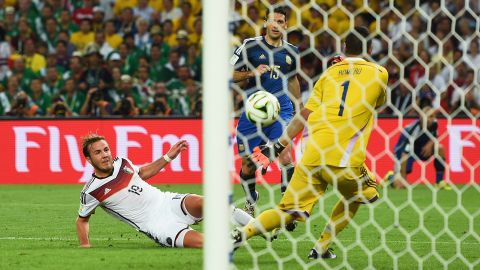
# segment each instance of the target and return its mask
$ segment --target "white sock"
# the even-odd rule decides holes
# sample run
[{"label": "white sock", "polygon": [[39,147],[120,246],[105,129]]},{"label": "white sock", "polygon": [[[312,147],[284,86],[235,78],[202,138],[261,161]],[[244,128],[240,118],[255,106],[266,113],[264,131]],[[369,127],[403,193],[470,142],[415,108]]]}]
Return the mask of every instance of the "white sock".
[{"label": "white sock", "polygon": [[252,217],[244,211],[240,209],[233,206],[231,206],[232,212],[232,219],[233,223],[237,225],[242,227],[246,225],[252,220],[253,220],[253,217]]}]

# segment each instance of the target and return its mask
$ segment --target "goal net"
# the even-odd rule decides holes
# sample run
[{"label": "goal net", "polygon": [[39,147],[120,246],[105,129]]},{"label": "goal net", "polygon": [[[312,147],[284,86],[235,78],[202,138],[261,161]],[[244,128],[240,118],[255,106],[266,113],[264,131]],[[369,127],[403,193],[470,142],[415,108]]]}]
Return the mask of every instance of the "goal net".
[{"label": "goal net", "polygon": [[[234,113],[239,125],[243,125],[244,105],[249,95],[258,90],[273,92],[280,101],[283,110],[283,94],[293,100],[291,77],[298,77],[303,105],[313,94],[312,90],[320,76],[328,74],[329,60],[339,54],[346,58],[343,45],[348,35],[357,27],[364,27],[370,31],[366,38],[354,30],[354,35],[362,39],[363,54],[364,60],[383,66],[388,73],[384,104],[378,108],[368,100],[370,87],[374,84],[383,84],[379,74],[366,84],[353,78],[350,84],[339,85],[337,90],[327,89],[317,103],[322,103],[326,91],[342,91],[336,102],[346,124],[340,127],[332,123],[327,127],[340,133],[352,130],[363,131],[353,113],[362,107],[374,115],[370,138],[360,138],[367,142],[365,163],[371,172],[370,179],[376,182],[379,199],[373,203],[360,206],[353,218],[347,212],[332,225],[331,212],[338,200],[347,208],[354,199],[345,197],[338,179],[345,179],[345,174],[335,175],[336,170],[330,167],[325,171],[330,184],[324,194],[312,185],[306,188],[319,197],[305,222],[298,222],[293,232],[281,227],[278,238],[271,242],[257,236],[251,238],[234,253],[234,264],[237,269],[380,269],[480,269],[480,258],[477,251],[480,246],[480,211],[478,207],[480,175],[478,152],[480,148],[480,54],[479,49],[480,1],[432,0],[401,1],[385,0],[368,1],[312,0],[231,0],[230,28],[238,57],[231,61],[237,71],[258,70],[255,75],[231,85]],[[257,216],[264,211],[278,206],[282,196],[281,178],[288,172],[281,160],[273,162],[265,175],[256,174],[258,196],[254,196],[245,181],[245,171],[240,175],[242,156],[248,156],[253,146],[269,141],[274,136],[271,129],[258,126],[254,132],[237,129],[234,145],[234,182],[234,203],[240,208],[250,199]],[[278,7],[283,7],[287,11],[284,52],[267,42],[243,42],[266,34],[266,15]],[[332,237],[329,246],[338,258],[310,260],[306,257],[316,246],[320,255],[324,252],[318,245],[319,238],[343,221],[349,223],[342,231]],[[292,140],[292,164],[298,164],[308,147],[315,148],[314,134],[306,130]],[[267,80],[277,76],[282,83],[282,91],[267,83],[256,67],[263,63],[267,65]],[[302,166],[308,183],[317,183],[317,173]],[[344,153],[349,148],[337,140],[330,147]],[[279,121],[284,129],[290,120],[281,114]],[[356,72],[353,64],[346,64],[345,72]],[[371,199],[360,193],[355,199]],[[304,193],[295,198],[301,203]],[[358,181],[364,181],[368,171]],[[281,64],[288,66],[282,71]],[[348,101],[353,96],[358,100]]]}]

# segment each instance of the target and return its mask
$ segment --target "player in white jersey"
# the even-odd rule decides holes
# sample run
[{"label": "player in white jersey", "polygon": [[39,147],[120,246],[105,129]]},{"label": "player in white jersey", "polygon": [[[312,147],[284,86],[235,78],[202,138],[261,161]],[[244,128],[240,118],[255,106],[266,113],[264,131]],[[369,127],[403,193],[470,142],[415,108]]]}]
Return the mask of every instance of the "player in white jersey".
[{"label": "player in white jersey", "polygon": [[[178,142],[161,158],[141,167],[137,167],[129,160],[125,158],[113,158],[108,144],[104,137],[95,134],[91,134],[83,138],[83,153],[87,160],[94,167],[94,173],[91,180],[87,183],[81,193],[79,215],[76,222],[77,232],[81,247],[90,247],[89,236],[89,217],[94,213],[97,206],[101,207],[107,212],[120,220],[125,222],[163,246],[172,247],[184,247],[201,248],[203,244],[203,235],[189,227],[202,219],[203,197],[193,194],[180,194],[168,192],[163,192],[144,181],[154,176],[181,152],[188,147],[187,141],[182,140]],[[239,209],[233,208],[233,218],[238,223],[249,223],[251,216]]]}]

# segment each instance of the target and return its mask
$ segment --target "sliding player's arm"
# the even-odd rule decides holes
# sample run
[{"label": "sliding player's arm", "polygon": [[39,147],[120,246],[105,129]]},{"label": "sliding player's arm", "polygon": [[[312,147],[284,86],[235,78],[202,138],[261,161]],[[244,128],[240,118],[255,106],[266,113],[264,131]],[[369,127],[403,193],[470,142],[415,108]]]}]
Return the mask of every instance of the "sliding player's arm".
[{"label": "sliding player's arm", "polygon": [[155,175],[162,169],[167,166],[169,162],[177,157],[179,153],[187,148],[188,144],[186,140],[181,140],[172,146],[166,155],[146,165],[142,166],[139,170],[138,174],[143,180],[147,180]]},{"label": "sliding player's arm", "polygon": [[76,226],[78,238],[80,243],[80,247],[86,248],[90,248],[89,235],[89,220],[90,216],[84,217],[79,216],[76,221]]}]

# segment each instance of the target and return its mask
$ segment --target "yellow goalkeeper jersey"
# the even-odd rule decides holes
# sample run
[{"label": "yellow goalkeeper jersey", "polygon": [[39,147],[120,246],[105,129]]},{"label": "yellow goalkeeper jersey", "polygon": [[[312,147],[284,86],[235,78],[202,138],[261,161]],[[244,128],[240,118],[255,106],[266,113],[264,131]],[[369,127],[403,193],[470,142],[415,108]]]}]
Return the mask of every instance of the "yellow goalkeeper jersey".
[{"label": "yellow goalkeeper jersey", "polygon": [[360,58],[347,58],[332,66],[325,71],[315,85],[305,107],[312,111],[308,119],[308,127],[309,137],[302,160],[303,164],[311,166],[328,165],[339,167],[354,167],[361,166],[366,158],[366,149],[373,125],[373,114],[376,109],[385,103],[388,73],[384,67]]}]

